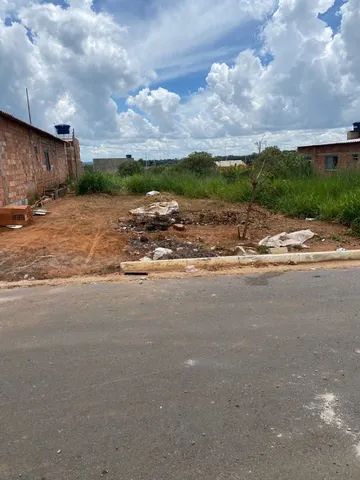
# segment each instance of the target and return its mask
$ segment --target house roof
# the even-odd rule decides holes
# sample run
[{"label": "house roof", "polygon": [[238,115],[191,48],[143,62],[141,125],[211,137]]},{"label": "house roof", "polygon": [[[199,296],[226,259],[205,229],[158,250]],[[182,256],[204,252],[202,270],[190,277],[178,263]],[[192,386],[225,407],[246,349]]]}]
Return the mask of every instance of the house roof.
[{"label": "house roof", "polygon": [[0,117],[3,117],[4,119],[12,121],[22,126],[30,129],[33,130],[39,134],[50,138],[59,142],[64,143],[64,140],[63,140],[58,137],[31,124],[17,118],[6,112],[0,110]]},{"label": "house roof", "polygon": [[359,139],[355,139],[338,142],[332,142],[321,144],[314,144],[310,145],[300,146],[297,148],[302,148],[321,147],[332,146],[336,145],[340,145],[353,144],[360,143],[360,137]]}]

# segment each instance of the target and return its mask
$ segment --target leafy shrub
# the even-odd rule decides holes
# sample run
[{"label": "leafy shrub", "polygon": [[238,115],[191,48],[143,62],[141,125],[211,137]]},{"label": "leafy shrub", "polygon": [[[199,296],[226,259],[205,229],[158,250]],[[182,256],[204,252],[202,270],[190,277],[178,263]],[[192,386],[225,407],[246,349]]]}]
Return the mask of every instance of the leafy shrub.
[{"label": "leafy shrub", "polygon": [[254,167],[259,170],[264,165],[263,174],[271,178],[285,178],[308,177],[313,176],[313,169],[311,163],[305,159],[295,151],[282,151],[277,147],[267,147],[261,154],[257,156],[254,162]]},{"label": "leafy shrub", "polygon": [[143,163],[139,161],[127,160],[120,164],[119,168],[118,166],[118,171],[119,175],[124,176],[131,176],[137,174],[142,173],[144,169]]},{"label": "leafy shrub", "polygon": [[216,164],[215,160],[212,155],[206,152],[194,152],[184,159],[178,164],[178,169],[190,172],[195,174],[204,176],[214,174],[216,171]]},{"label": "leafy shrub", "polygon": [[105,193],[112,194],[117,192],[121,190],[121,184],[116,181],[116,175],[106,174],[102,172],[85,172],[82,176],[78,181],[76,185],[76,193],[80,195],[88,194],[101,193]]}]

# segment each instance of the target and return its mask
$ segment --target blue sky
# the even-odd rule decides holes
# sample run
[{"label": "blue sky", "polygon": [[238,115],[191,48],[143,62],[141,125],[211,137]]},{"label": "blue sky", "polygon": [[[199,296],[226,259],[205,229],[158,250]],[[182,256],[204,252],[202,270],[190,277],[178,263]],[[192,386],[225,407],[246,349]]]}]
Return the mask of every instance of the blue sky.
[{"label": "blue sky", "polygon": [[[194,71],[182,73],[180,69],[175,75],[170,69],[169,74],[166,69],[158,69],[159,78],[149,84],[153,88],[162,87],[180,95],[183,101],[193,93],[206,86],[206,78],[212,63],[217,62],[233,63],[240,50],[251,49],[257,51],[263,63],[268,64],[272,59],[272,55],[261,55],[261,32],[263,25],[263,21],[250,21],[245,24],[235,28],[199,50],[199,54],[204,53],[204,60],[197,65],[193,66]],[[157,14],[162,5],[172,3],[168,1],[144,0],[95,0],[92,5],[95,11],[105,11],[115,16],[121,23],[133,25],[142,24]],[[319,18],[332,28],[334,33],[338,32],[341,22],[340,8],[347,0],[335,0],[335,4],[323,14],[319,14]],[[126,97],[116,99],[120,111],[127,110]]]},{"label": "blue sky", "polygon": [[131,153],[140,157],[157,155],[182,156],[194,150],[207,150],[213,153],[251,153],[257,139],[264,136],[268,143],[290,148],[319,139],[325,141],[343,139],[346,130],[358,117],[360,109],[360,59],[358,53],[360,38],[360,0],[165,0],[3,0],[0,5],[0,69],[8,74],[0,77],[0,108],[26,119],[26,106],[23,101],[25,86],[29,89],[34,123],[50,131],[55,123],[68,122],[74,126],[81,140],[85,157]]}]

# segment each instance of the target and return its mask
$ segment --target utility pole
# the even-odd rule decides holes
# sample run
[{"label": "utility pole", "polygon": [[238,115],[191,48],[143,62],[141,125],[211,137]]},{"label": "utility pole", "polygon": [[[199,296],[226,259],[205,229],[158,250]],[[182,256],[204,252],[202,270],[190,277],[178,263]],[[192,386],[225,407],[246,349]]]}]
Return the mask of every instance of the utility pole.
[{"label": "utility pole", "polygon": [[30,125],[32,125],[32,121],[31,114],[29,98],[28,91],[27,87],[26,86],[26,90],[27,104],[29,120]]}]

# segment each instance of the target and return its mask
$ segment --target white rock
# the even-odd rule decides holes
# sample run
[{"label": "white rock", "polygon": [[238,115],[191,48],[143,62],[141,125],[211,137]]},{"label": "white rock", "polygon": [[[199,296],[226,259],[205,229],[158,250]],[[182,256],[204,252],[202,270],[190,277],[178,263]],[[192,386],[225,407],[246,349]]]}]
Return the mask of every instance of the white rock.
[{"label": "white rock", "polygon": [[174,252],[170,249],[165,248],[159,247],[155,249],[153,256],[153,260],[159,260],[172,254]]}]

